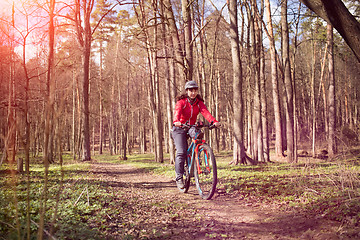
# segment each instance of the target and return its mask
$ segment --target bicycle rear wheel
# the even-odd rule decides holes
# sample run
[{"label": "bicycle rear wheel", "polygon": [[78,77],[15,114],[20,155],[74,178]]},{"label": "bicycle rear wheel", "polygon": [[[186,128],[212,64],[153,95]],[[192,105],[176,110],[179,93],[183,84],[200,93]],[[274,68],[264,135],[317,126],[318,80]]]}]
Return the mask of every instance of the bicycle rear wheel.
[{"label": "bicycle rear wheel", "polygon": [[190,183],[190,179],[189,168],[187,164],[188,163],[185,163],[184,170],[185,179],[184,180],[184,188],[182,189],[178,188],[180,192],[187,193],[189,189]]},{"label": "bicycle rear wheel", "polygon": [[200,196],[204,199],[207,200],[211,199],[214,194],[216,189],[217,179],[217,169],[215,157],[212,150],[209,145],[203,144],[199,146],[196,162],[195,165],[194,173],[196,185]]}]

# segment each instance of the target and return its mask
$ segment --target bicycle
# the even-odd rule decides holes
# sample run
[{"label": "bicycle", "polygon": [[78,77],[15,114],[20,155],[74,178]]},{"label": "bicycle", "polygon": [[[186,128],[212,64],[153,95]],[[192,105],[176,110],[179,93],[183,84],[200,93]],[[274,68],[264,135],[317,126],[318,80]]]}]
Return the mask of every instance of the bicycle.
[{"label": "bicycle", "polygon": [[215,192],[217,183],[217,169],[215,157],[213,153],[212,148],[202,139],[204,134],[200,128],[206,127],[210,129],[210,130],[216,127],[212,124],[208,125],[203,125],[198,123],[194,125],[182,124],[182,127],[190,129],[191,127],[195,127],[197,130],[194,137],[191,139],[191,143],[188,148],[187,153],[187,158],[185,162],[184,171],[185,178],[184,183],[185,188],[179,190],[184,193],[188,192],[190,185],[190,178],[194,176],[197,189],[199,194],[203,199],[208,200],[212,198]]}]

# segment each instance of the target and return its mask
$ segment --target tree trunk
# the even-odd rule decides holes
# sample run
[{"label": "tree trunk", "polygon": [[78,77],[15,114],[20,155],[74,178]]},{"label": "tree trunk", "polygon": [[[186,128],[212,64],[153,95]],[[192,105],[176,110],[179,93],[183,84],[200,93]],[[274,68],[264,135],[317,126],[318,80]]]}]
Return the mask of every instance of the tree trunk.
[{"label": "tree trunk", "polygon": [[[171,67],[169,54],[168,47],[169,47],[167,43],[172,40],[167,38],[166,33],[166,26],[164,20],[165,19],[161,19],[163,20],[161,25],[162,27],[163,46],[165,58],[166,58],[165,63],[165,76],[166,78],[165,83],[166,107],[167,119],[168,137],[167,135],[170,160],[170,164],[175,163],[175,152],[174,145],[172,139],[171,133],[172,125],[172,120],[173,116],[172,111],[174,104],[174,98],[171,93],[172,93],[171,86],[172,88],[172,82],[174,79],[170,78],[175,75],[171,74],[171,70],[172,71]],[[164,14],[164,6],[165,5],[161,4],[161,10],[163,16]]]},{"label": "tree trunk", "polygon": [[333,158],[336,153],[337,149],[336,148],[336,139],[335,135],[336,129],[336,112],[335,108],[336,104],[335,99],[336,99],[335,92],[335,76],[334,69],[333,38],[333,28],[329,23],[327,26],[327,40],[329,51],[328,49],[329,69],[329,79],[328,102],[328,119],[329,123],[328,136],[328,147],[329,159]]},{"label": "tree trunk", "polygon": [[[102,74],[103,76],[102,63],[102,45],[100,41],[100,63],[99,82],[99,153],[100,155],[103,154],[103,123],[104,119],[103,114],[103,108],[102,83],[103,79]],[[95,144],[94,142],[93,144]]]},{"label": "tree trunk", "polygon": [[314,40],[312,44],[313,46],[313,55],[311,67],[311,97],[312,117],[312,157],[315,157],[316,153],[316,108],[315,89],[315,74],[316,54],[316,43]]},{"label": "tree trunk", "polygon": [[77,77],[76,73],[75,68],[73,68],[72,73],[72,90],[73,88],[72,95],[73,93],[72,100],[72,127],[71,125],[72,131],[72,145],[71,143],[72,148],[71,148],[74,161],[76,158],[76,126],[77,126],[76,121],[76,117],[77,95]]},{"label": "tree trunk", "polygon": [[191,81],[193,76],[193,54],[192,33],[192,26],[191,11],[192,1],[188,0],[181,0],[182,6],[182,14],[184,26],[183,25],[184,31],[185,51],[185,59],[184,63],[185,67],[185,73],[186,81]]},{"label": "tree trunk", "polygon": [[[153,33],[150,33],[147,19],[143,3],[139,4],[140,10],[141,15],[137,14],[139,24],[142,28],[144,30],[146,47],[149,67],[149,76],[150,80],[149,85],[149,100],[150,110],[152,115],[153,125],[153,143],[155,155],[155,160],[158,162],[163,162],[163,150],[162,145],[163,143],[161,114],[160,103],[160,91],[158,67],[157,46],[157,13],[157,5],[156,1],[152,2],[153,18]],[[150,36],[153,36],[153,41],[151,41]]]},{"label": "tree trunk", "polygon": [[229,0],[228,5],[230,20],[230,37],[231,49],[233,68],[233,121],[234,139],[233,156],[234,158],[232,164],[246,163],[246,156],[244,144],[244,132],[243,128],[244,118],[244,106],[242,92],[242,84],[243,80],[242,71],[242,66],[240,58],[239,37],[238,33],[237,12],[237,0]]},{"label": "tree trunk", "polygon": [[253,128],[254,148],[255,146],[253,160],[257,162],[258,161],[264,161],[263,143],[262,134],[262,123],[261,118],[262,108],[261,104],[260,81],[260,60],[261,42],[262,40],[260,36],[260,32],[261,30],[259,25],[261,24],[259,20],[259,14],[257,13],[258,9],[256,2],[252,0],[252,13],[253,17],[252,30],[252,55],[251,59],[254,79],[254,92],[253,96],[254,100],[253,121]]},{"label": "tree trunk", "polygon": [[40,207],[40,215],[38,233],[38,239],[43,239],[44,228],[47,197],[48,185],[48,173],[50,158],[49,150],[51,129],[53,112],[54,102],[54,70],[55,72],[54,55],[55,33],[54,20],[55,12],[54,14],[55,6],[55,0],[51,0],[49,4],[49,19],[50,17],[49,26],[49,50],[48,61],[47,84],[47,95],[45,100],[46,102],[45,120],[44,141],[44,152],[43,156],[45,171],[44,181],[44,185]]},{"label": "tree trunk", "polygon": [[172,9],[172,5],[170,0],[161,0],[164,5],[164,12],[166,17],[166,21],[168,25],[171,38],[172,38],[172,42],[175,56],[174,56],[176,64],[178,67],[180,78],[183,84],[180,85],[184,85],[186,80],[186,69],[184,63],[184,55],[183,50],[181,46],[180,40],[177,27],[175,20],[174,14]]},{"label": "tree trunk", "polygon": [[158,38],[157,17],[157,1],[153,1],[152,5],[153,5],[154,22],[153,41],[154,46],[153,59],[153,85],[155,109],[154,107],[155,112],[154,125],[155,126],[156,154],[155,158],[157,162],[164,162],[163,155],[163,131],[161,111],[160,90],[158,62],[157,51]]},{"label": "tree trunk", "polygon": [[91,18],[91,13],[94,6],[95,0],[75,0],[75,22],[77,33],[78,40],[80,45],[82,49],[83,59],[83,81],[82,83],[83,87],[82,116],[83,126],[82,130],[83,144],[83,148],[82,161],[91,161],[90,131],[89,101],[90,69],[91,43],[92,41],[92,31],[90,22]]},{"label": "tree trunk", "polygon": [[287,0],[283,0],[281,4],[281,15],[282,37],[282,49],[283,61],[284,75],[284,79],[286,94],[286,129],[287,151],[287,162],[294,162],[295,155],[294,150],[295,149],[294,144],[294,121],[293,90],[293,85],[291,77],[291,70],[289,48],[289,34],[287,16]]},{"label": "tree trunk", "polygon": [[[261,114],[262,128],[262,137],[263,147],[264,161],[269,162],[270,160],[270,144],[269,140],[268,121],[268,107],[266,93],[266,86],[265,65],[265,55],[263,43],[261,45],[260,54],[259,59],[260,57],[260,88],[261,104],[262,110]],[[260,31],[260,37],[262,40],[263,36],[262,31]],[[264,8],[264,1],[262,0],[263,10]]]},{"label": "tree trunk", "polygon": [[[84,14],[84,34],[83,59],[83,116],[83,152],[82,161],[91,161],[90,135],[90,120],[89,101],[90,67],[91,44],[92,38],[91,33],[92,35],[90,24],[90,20],[91,10],[88,9],[88,5],[84,10],[84,12],[86,8],[87,10]],[[89,0],[89,5],[93,5],[93,0]],[[84,5],[86,5],[86,1],[84,1]]]},{"label": "tree trunk", "polygon": [[282,129],[281,111],[280,106],[279,88],[277,68],[276,51],[275,46],[275,42],[273,30],[271,11],[270,2],[269,0],[265,0],[265,4],[267,17],[268,27],[267,25],[269,36],[270,42],[271,76],[272,82],[273,104],[274,109],[275,127],[275,152],[277,157],[283,156]]}]

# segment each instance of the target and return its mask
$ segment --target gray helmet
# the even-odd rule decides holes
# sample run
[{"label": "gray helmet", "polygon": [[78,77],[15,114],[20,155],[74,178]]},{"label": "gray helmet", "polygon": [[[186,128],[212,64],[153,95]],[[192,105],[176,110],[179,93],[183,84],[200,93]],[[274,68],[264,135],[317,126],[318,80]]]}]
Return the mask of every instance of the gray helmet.
[{"label": "gray helmet", "polygon": [[185,90],[195,88],[199,88],[196,82],[194,81],[190,81],[186,82],[185,86]]}]

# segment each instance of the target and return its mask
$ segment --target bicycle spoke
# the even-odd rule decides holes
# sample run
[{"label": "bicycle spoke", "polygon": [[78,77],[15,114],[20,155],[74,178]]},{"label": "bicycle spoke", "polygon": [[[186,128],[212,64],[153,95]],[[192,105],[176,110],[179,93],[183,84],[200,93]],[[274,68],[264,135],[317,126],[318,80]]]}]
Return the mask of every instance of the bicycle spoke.
[{"label": "bicycle spoke", "polygon": [[211,149],[208,145],[204,144],[199,146],[199,150],[196,161],[197,161],[195,173],[196,184],[199,192],[202,198],[206,199],[210,199],[213,195],[215,191],[217,182],[217,171],[215,158]]}]

